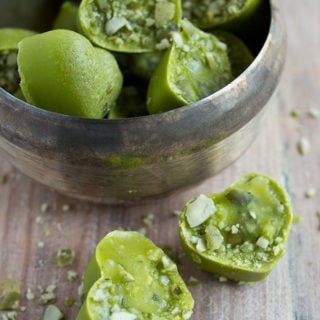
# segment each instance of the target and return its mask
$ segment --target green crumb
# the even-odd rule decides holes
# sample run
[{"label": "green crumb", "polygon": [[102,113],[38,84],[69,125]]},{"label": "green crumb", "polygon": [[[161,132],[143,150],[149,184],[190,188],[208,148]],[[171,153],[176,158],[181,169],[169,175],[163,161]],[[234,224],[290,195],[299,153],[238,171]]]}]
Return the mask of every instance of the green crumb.
[{"label": "green crumb", "polygon": [[219,279],[218,277],[219,282],[226,282],[229,280],[225,277],[220,276]]},{"label": "green crumb", "polygon": [[171,213],[175,216],[177,217],[181,217],[180,216],[182,212],[179,210],[175,210]]},{"label": "green crumb", "polygon": [[8,174],[4,173],[5,174],[1,174],[0,177],[0,184],[5,184],[8,180]]},{"label": "green crumb", "polygon": [[43,203],[42,203],[40,207],[40,211],[43,213],[48,212],[49,208],[49,204],[45,202]]},{"label": "green crumb", "polygon": [[69,281],[74,281],[78,276],[77,272],[73,270],[69,270],[68,273],[67,277]]},{"label": "green crumb", "polygon": [[310,148],[310,143],[308,139],[304,137],[302,138],[298,141],[297,147],[298,151],[300,154],[301,155],[305,155],[309,152]]},{"label": "green crumb", "polygon": [[46,229],[45,232],[45,236],[47,237],[51,235],[52,233],[52,228],[50,227]]},{"label": "green crumb", "polygon": [[315,188],[309,188],[305,193],[305,197],[310,199],[315,197],[317,194],[317,192]]},{"label": "green crumb", "polygon": [[56,293],[55,295],[56,285],[53,283],[49,285],[44,289],[40,287],[39,289],[41,294],[39,300],[39,304],[44,305],[42,304],[47,304],[55,301],[56,299]]},{"label": "green crumb", "polygon": [[291,221],[295,224],[297,224],[303,219],[303,215],[295,215],[294,217],[293,215],[293,220]]},{"label": "green crumb", "polygon": [[62,206],[62,210],[63,212],[67,212],[71,210],[72,208],[73,207],[69,204],[63,204]]},{"label": "green crumb", "polygon": [[0,311],[9,311],[18,309],[19,305],[20,297],[20,284],[18,280],[14,279],[7,279],[1,282],[0,283]]},{"label": "green crumb", "polygon": [[83,277],[82,277],[80,285],[78,286],[77,293],[77,297],[75,303],[76,306],[81,307],[82,303],[83,305],[84,296],[85,298],[84,286]]},{"label": "green crumb", "polygon": [[196,278],[192,276],[191,275],[187,283],[189,286],[195,286],[199,285],[199,280]]},{"label": "green crumb", "polygon": [[319,221],[319,230],[320,228],[320,208],[316,213],[317,216]]},{"label": "green crumb", "polygon": [[245,285],[252,289],[254,289],[256,287],[256,283],[253,282],[249,282],[242,281],[238,282],[238,285]]},{"label": "green crumb", "polygon": [[64,305],[69,308],[75,305],[76,301],[76,299],[72,297],[66,297],[64,300]]},{"label": "green crumb", "polygon": [[309,116],[315,119],[320,118],[320,109],[312,108],[310,108],[309,111]]},{"label": "green crumb", "polygon": [[36,224],[40,224],[39,225],[43,224],[45,219],[44,218],[44,217],[40,215],[38,216],[37,216],[35,220]]},{"label": "green crumb", "polygon": [[2,315],[2,320],[16,320],[18,315],[17,312],[18,311],[10,311]]},{"label": "green crumb", "polygon": [[45,310],[42,320],[59,320],[63,319],[63,315],[59,308],[58,308],[54,305],[48,305],[46,309]]},{"label": "green crumb", "polygon": [[39,241],[38,244],[37,244],[39,248],[43,248],[44,246],[44,242],[43,241]]},{"label": "green crumb", "polygon": [[27,288],[26,296],[27,300],[30,300],[28,301],[33,300],[34,300],[35,296],[31,289],[29,288]]},{"label": "green crumb", "polygon": [[151,227],[154,219],[154,215],[151,213],[146,213],[148,214],[144,215],[142,220],[144,225],[147,227]]},{"label": "green crumb", "polygon": [[295,118],[299,117],[300,116],[300,112],[296,109],[292,109],[290,113],[291,116]]},{"label": "green crumb", "polygon": [[73,249],[67,248],[63,248],[65,249],[60,249],[57,254],[57,257],[58,265],[62,267],[69,265],[71,265],[75,257],[75,252]]}]

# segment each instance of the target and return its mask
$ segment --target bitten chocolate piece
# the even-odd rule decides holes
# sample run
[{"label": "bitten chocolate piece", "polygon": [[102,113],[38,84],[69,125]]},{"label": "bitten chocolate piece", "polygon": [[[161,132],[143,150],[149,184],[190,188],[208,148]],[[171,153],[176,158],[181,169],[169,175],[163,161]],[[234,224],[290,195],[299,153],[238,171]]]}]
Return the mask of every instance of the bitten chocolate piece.
[{"label": "bitten chocolate piece", "polygon": [[257,281],[266,277],[278,261],[284,252],[292,220],[292,211],[289,198],[284,189],[274,180],[267,176],[255,173],[249,173],[241,178],[220,194],[201,195],[187,203],[180,218],[180,237],[182,245],[187,255],[201,268],[220,276],[239,281]]},{"label": "bitten chocolate piece", "polygon": [[86,299],[76,319],[81,320],[101,319],[122,320],[148,319],[163,320],[182,320],[191,318],[194,302],[192,297],[177,270],[176,266],[164,252],[141,234],[131,231],[113,231],[104,237],[98,244],[84,275],[84,290],[86,294]]},{"label": "bitten chocolate piece", "polygon": [[80,25],[84,33],[91,41],[97,45],[110,50],[124,52],[148,52],[165,49],[170,46],[170,33],[178,29],[181,17],[181,4],[179,0],[158,0],[154,1],[148,0],[126,0],[122,1],[100,0],[83,0],[80,5],[79,16]]}]

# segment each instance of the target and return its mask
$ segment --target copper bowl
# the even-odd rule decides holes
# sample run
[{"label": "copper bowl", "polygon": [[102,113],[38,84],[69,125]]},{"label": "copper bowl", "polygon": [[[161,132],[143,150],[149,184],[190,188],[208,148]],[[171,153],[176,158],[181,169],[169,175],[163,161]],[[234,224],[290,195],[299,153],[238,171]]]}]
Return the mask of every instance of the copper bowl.
[{"label": "copper bowl", "polygon": [[[253,141],[263,124],[263,117],[265,106],[276,87],[283,67],[285,55],[285,30],[275,1],[265,2],[265,22],[255,35],[248,35],[248,40],[256,39],[252,46],[257,53],[255,60],[244,72],[227,86],[211,95],[193,104],[160,114],[133,118],[110,120],[96,120],[73,117],[46,111],[19,100],[0,88],[0,151],[11,163],[28,176],[67,195],[79,198],[108,203],[125,203],[161,196],[198,183],[213,175],[230,164],[240,156]],[[1,6],[6,17],[1,20],[1,26],[17,26],[39,28],[57,5],[50,1],[37,0],[32,2],[25,1],[0,1]],[[21,19],[17,19],[17,14],[21,14]],[[10,21],[16,22],[10,25]]]}]

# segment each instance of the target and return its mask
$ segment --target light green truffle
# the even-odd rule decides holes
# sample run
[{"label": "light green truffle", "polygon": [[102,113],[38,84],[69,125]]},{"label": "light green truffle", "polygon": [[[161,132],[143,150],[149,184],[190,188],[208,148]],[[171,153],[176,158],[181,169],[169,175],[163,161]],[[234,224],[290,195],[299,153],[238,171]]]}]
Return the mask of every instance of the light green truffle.
[{"label": "light green truffle", "polygon": [[28,102],[44,109],[70,115],[91,118],[103,118],[119,95],[122,85],[122,75],[115,59],[108,51],[95,47],[83,36],[73,31],[60,29],[46,32],[26,38],[19,43],[18,60],[19,71],[21,78],[21,87],[23,94]]},{"label": "light green truffle", "polygon": [[19,89],[19,84],[20,80],[17,63],[18,43],[24,38],[35,34],[35,32],[26,29],[16,28],[0,28],[0,86],[10,93],[15,94]]}]

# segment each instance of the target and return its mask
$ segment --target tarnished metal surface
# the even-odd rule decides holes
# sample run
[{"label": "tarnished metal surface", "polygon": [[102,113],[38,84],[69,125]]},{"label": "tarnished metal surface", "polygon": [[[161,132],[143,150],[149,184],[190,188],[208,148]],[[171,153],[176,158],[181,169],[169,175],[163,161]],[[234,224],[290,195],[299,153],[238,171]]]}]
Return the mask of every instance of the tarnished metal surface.
[{"label": "tarnished metal surface", "polygon": [[29,105],[13,97],[0,88],[0,147],[3,153],[16,167],[29,176],[64,193],[74,196],[102,202],[129,202],[161,195],[198,183],[222,169],[239,157],[254,139],[263,123],[262,115],[268,100],[276,87],[283,67],[285,52],[285,32],[278,10],[272,5],[272,18],[268,36],[259,54],[249,68],[229,85],[212,95],[194,104],[161,114],[128,119],[110,120],[94,120],[77,118],[48,112]]}]

